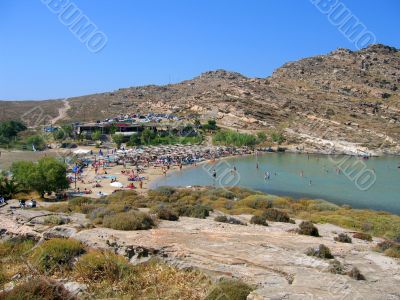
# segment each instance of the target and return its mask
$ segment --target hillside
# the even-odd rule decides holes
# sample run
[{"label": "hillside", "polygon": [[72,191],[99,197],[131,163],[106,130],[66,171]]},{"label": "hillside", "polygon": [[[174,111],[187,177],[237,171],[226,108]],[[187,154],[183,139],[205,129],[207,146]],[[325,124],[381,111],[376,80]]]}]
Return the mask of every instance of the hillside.
[{"label": "hillside", "polygon": [[[277,70],[269,78],[248,78],[240,74],[221,70],[206,72],[191,80],[164,86],[149,86],[126,88],[112,92],[78,97],[69,99],[70,108],[66,111],[65,118],[57,118],[57,122],[91,121],[133,112],[170,112],[190,118],[197,116],[203,119],[215,117],[221,125],[242,130],[285,130],[289,142],[296,145],[301,150],[320,152],[336,151],[350,153],[355,153],[359,150],[378,154],[385,153],[400,154],[400,93],[398,89],[400,82],[400,50],[382,45],[373,45],[356,52],[344,49],[338,49],[326,55],[322,55],[287,63]],[[60,100],[56,101],[16,102],[0,102],[0,120],[16,118],[26,111],[38,105],[52,118],[56,118],[65,104]]]}]

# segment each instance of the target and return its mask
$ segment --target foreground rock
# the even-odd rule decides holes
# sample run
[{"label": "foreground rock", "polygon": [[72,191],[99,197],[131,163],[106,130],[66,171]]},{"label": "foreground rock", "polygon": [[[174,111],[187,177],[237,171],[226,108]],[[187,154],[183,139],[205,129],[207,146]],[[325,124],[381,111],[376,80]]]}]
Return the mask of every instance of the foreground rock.
[{"label": "foreground rock", "polygon": [[[352,244],[334,242],[334,237],[345,230],[329,224],[317,225],[321,238],[298,235],[291,230],[297,228],[297,224],[289,224],[269,222],[269,227],[254,225],[242,226],[213,222],[213,216],[205,220],[181,217],[178,222],[162,221],[156,230],[125,232],[102,228],[85,229],[80,216],[73,215],[69,224],[50,228],[40,224],[32,224],[32,220],[40,218],[48,212],[42,211],[14,210],[12,214],[7,208],[1,208],[0,213],[1,217],[0,226],[4,237],[15,235],[32,235],[38,237],[59,235],[77,239],[92,247],[113,250],[128,257],[134,263],[139,263],[153,256],[159,257],[171,264],[183,268],[196,267],[215,277],[232,276],[257,285],[257,289],[249,295],[249,299],[400,299],[400,268],[399,261],[372,251],[371,248],[378,240],[371,243],[354,239]],[[307,256],[303,253],[308,247],[316,247],[321,244],[328,246],[335,258],[348,267],[357,267],[366,278],[366,281],[358,281],[344,275],[333,274],[328,271],[329,261]],[[239,216],[248,223],[250,216]]]}]

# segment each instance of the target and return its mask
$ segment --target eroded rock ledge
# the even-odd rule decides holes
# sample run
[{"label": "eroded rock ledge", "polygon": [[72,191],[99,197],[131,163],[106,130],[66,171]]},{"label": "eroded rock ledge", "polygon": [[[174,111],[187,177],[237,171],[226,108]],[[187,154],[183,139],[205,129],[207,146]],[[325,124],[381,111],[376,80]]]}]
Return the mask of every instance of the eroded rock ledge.
[{"label": "eroded rock ledge", "polygon": [[[318,238],[299,235],[290,230],[297,228],[297,224],[271,223],[269,227],[255,225],[241,226],[214,222],[212,216],[206,220],[182,217],[178,222],[162,221],[156,229],[145,231],[134,231],[126,232],[103,228],[88,228],[88,222],[82,214],[60,215],[70,218],[70,224],[52,227],[44,226],[43,219],[51,213],[45,211],[11,210],[4,206],[0,211],[0,231],[2,239],[13,236],[27,236],[43,239],[55,237],[70,237],[81,241],[89,247],[112,250],[129,258],[132,263],[140,263],[154,256],[160,257],[167,262],[180,268],[198,268],[214,277],[231,276],[257,285],[258,289],[251,293],[247,299],[400,299],[400,266],[398,261],[371,250],[372,246],[380,240],[374,239],[373,243],[354,239],[352,244],[336,243],[333,238],[339,233],[348,231],[339,227],[327,224],[317,226],[322,237]],[[329,265],[328,261],[306,256],[303,252],[310,247],[315,247],[322,243],[329,247],[335,257],[346,266],[356,266],[366,277],[366,281],[357,281],[347,276],[333,274],[327,271]],[[250,216],[243,215],[238,218],[248,223]]]}]

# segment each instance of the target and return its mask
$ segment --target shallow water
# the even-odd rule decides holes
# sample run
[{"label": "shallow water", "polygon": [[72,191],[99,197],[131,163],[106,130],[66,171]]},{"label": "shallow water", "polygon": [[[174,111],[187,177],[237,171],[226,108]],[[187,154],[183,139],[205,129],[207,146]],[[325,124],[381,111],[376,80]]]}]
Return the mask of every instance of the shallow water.
[{"label": "shallow water", "polygon": [[[306,155],[282,153],[283,154],[269,153],[257,157],[252,156],[233,158],[220,161],[214,165],[206,164],[172,173],[154,182],[151,187],[164,186],[177,186],[204,185],[211,186],[231,186],[236,185],[278,195],[285,195],[300,198],[304,197],[324,199],[339,204],[348,204],[356,208],[367,208],[387,211],[400,214],[400,162],[400,157],[383,157],[364,160],[355,157],[343,156]],[[212,176],[214,167],[217,173],[216,180]],[[265,174],[268,170],[271,179],[265,179]],[[235,166],[238,172],[231,172]],[[259,169],[255,168],[258,161]]]}]

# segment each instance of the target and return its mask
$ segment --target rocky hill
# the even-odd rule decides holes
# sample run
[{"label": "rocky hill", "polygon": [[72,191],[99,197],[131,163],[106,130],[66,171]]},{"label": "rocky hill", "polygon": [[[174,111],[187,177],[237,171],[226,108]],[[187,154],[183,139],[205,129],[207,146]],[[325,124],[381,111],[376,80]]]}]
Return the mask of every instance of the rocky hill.
[{"label": "rocky hill", "polygon": [[[206,72],[191,80],[164,86],[149,86],[126,88],[111,92],[68,99],[69,106],[64,118],[56,119],[60,122],[97,120],[131,112],[169,112],[190,118],[199,117],[203,119],[217,118],[220,125],[247,131],[267,129],[272,130],[283,130],[291,143],[301,150],[324,152],[332,151],[354,153],[365,151],[373,154],[388,153],[400,154],[400,93],[398,89],[400,85],[400,51],[392,47],[381,45],[372,45],[367,48],[355,52],[345,49],[338,49],[326,55],[322,55],[287,63],[277,70],[269,78],[248,78],[240,74],[221,70]],[[0,102],[0,119],[19,117],[25,111],[39,105],[51,117],[55,119],[65,103],[60,101],[22,102]]]}]

